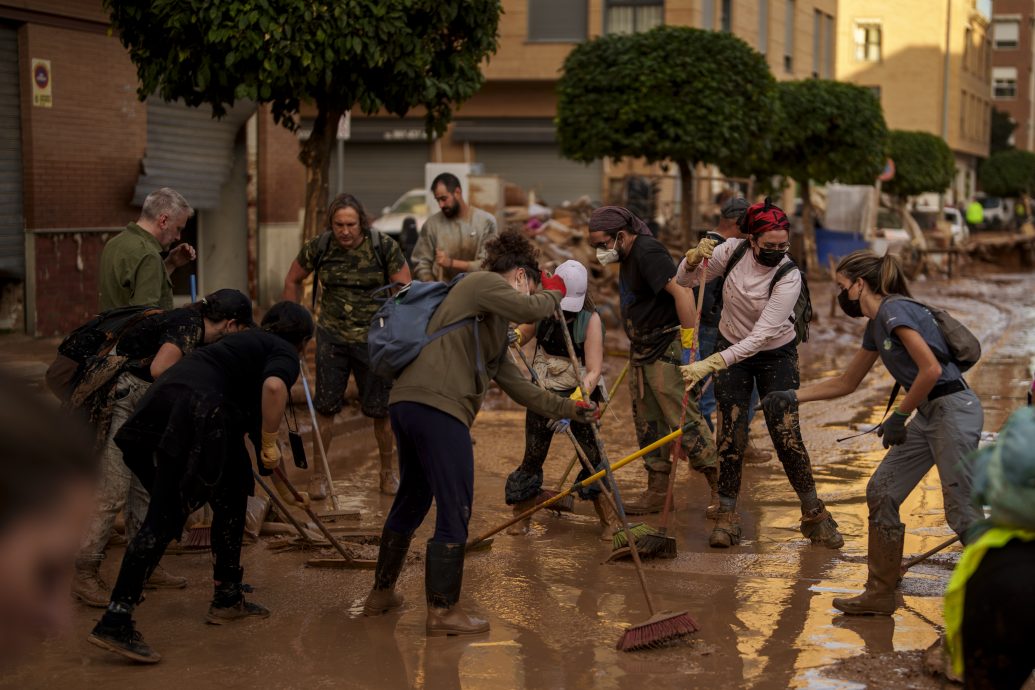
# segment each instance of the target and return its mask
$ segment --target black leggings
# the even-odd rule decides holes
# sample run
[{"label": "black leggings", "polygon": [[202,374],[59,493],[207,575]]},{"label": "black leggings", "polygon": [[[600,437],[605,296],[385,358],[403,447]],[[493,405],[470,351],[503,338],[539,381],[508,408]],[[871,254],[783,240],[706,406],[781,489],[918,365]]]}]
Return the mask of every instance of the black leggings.
[{"label": "black leggings", "polygon": [[[182,497],[181,484],[183,478],[180,458],[164,457],[159,454],[150,493],[149,507],[140,529],[127,547],[111,597],[113,602],[131,609],[139,601],[143,587],[157,566],[170,542],[180,539],[186,521],[192,511]],[[240,561],[248,494],[239,478],[241,471],[250,472],[250,461],[242,442],[235,463],[247,463],[246,467],[231,467],[229,474],[224,471],[224,480],[217,485],[208,501],[212,508],[211,547],[214,558],[213,578],[216,582],[240,584],[243,573]],[[229,466],[235,455],[231,452],[226,461]]]},{"label": "black leggings", "polygon": [[[759,395],[763,396],[772,391],[799,389],[799,371],[796,345],[792,343],[779,348],[760,352],[716,374],[715,384],[719,422],[718,450],[720,459],[719,493],[721,498],[735,501],[740,493],[744,450],[748,444],[749,426],[749,408],[753,389],[757,386]],[[808,455],[801,436],[797,406],[778,419],[766,413],[766,421],[776,452],[791,485],[801,499],[815,495],[815,484]],[[729,348],[730,343],[720,336],[716,346],[716,353]]]}]

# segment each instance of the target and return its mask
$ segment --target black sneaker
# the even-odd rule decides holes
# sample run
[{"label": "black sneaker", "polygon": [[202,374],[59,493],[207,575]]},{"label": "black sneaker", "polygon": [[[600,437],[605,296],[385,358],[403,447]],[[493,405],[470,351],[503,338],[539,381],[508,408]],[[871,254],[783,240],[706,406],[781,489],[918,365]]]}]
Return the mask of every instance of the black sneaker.
[{"label": "black sneaker", "polygon": [[98,647],[118,654],[138,663],[154,664],[161,660],[161,656],[156,652],[143,640],[141,634],[135,629],[133,620],[126,615],[124,620],[106,613],[95,627],[89,636],[88,641]]},{"label": "black sneaker", "polygon": [[236,604],[224,606],[217,606],[214,602],[210,607],[206,618],[206,622],[213,625],[221,625],[249,617],[266,618],[270,617],[270,611],[262,605],[245,600],[243,595]]}]

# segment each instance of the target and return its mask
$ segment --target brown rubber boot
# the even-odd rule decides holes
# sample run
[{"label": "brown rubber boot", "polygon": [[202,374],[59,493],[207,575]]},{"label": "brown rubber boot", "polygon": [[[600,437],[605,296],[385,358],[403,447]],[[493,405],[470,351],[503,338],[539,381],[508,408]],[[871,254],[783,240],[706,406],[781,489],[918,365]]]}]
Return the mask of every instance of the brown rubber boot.
[{"label": "brown rubber boot", "polygon": [[840,549],[844,543],[843,537],[838,531],[838,525],[826,509],[821,500],[818,507],[808,512],[803,511],[800,527],[801,533],[814,544],[819,544],[832,549]]},{"label": "brown rubber boot", "polygon": [[326,500],[329,496],[330,489],[324,475],[318,472],[314,471],[310,477],[307,487],[307,491],[311,500],[318,501]]},{"label": "brown rubber boot", "polygon": [[772,458],[772,452],[757,448],[750,440],[743,454],[743,462],[749,464],[761,464],[769,462]]},{"label": "brown rubber boot", "polygon": [[487,620],[466,613],[458,603],[462,581],[465,551],[465,544],[449,544],[431,541],[427,542],[425,584],[428,609],[426,631],[428,636],[463,635],[474,635],[488,633],[490,626]]},{"label": "brown rubber boot", "polygon": [[903,552],[904,526],[900,525],[892,528],[879,526],[871,520],[869,524],[868,553],[867,559],[868,575],[863,593],[855,597],[835,598],[832,605],[847,615],[892,615],[896,609],[895,590],[899,577]]},{"label": "brown rubber boot", "polygon": [[656,513],[660,512],[663,508],[668,485],[669,473],[652,470],[648,469],[648,488],[636,498],[626,503],[624,507],[627,515],[640,515]]},{"label": "brown rubber boot", "polygon": [[739,514],[729,511],[721,511],[716,514],[716,522],[712,532],[709,538],[709,545],[714,548],[728,548],[739,544],[741,540],[741,529],[739,523]]},{"label": "brown rubber boot", "polygon": [[718,484],[719,472],[717,468],[707,468],[703,473],[709,484],[710,490],[710,496],[709,503],[706,509],[706,519],[716,519],[720,509]]},{"label": "brown rubber boot", "polygon": [[188,583],[186,577],[176,576],[168,572],[159,563],[144,586],[145,589],[185,589]]},{"label": "brown rubber boot", "polygon": [[375,570],[373,587],[364,605],[364,616],[381,615],[404,605],[404,597],[395,591],[395,586],[404,564],[412,537],[395,532],[385,527],[382,532],[378,558]]},{"label": "brown rubber boot", "polygon": [[598,494],[592,500],[594,508],[599,520],[600,540],[610,542],[613,538],[613,524],[617,522],[616,516],[613,516],[613,511],[608,502],[602,495]]},{"label": "brown rubber boot", "polygon": [[[528,534],[531,529],[531,516],[522,520],[507,528],[506,534],[514,536],[522,536]],[[517,516],[527,511],[536,505],[538,494],[529,498],[513,504],[512,508],[513,516]]]},{"label": "brown rubber boot", "polygon": [[101,561],[76,559],[75,572],[71,590],[72,596],[79,601],[88,606],[98,608],[107,608],[110,598],[111,589],[100,576],[99,569]]}]

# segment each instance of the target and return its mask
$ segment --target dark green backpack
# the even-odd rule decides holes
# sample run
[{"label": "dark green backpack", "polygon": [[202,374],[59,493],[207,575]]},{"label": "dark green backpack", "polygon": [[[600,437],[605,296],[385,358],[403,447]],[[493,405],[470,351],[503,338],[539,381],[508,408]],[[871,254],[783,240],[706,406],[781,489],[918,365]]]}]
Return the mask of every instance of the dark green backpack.
[{"label": "dark green backpack", "polygon": [[[768,293],[771,296],[778,282],[792,270],[798,270],[801,277],[801,289],[793,310],[789,319],[794,326],[796,337],[795,343],[799,344],[808,340],[809,336],[809,326],[813,316],[813,312],[806,274],[792,260],[781,265],[770,282]],[[722,277],[723,284],[733,268],[746,254],[750,247],[750,241],[744,240],[731,254]]]}]

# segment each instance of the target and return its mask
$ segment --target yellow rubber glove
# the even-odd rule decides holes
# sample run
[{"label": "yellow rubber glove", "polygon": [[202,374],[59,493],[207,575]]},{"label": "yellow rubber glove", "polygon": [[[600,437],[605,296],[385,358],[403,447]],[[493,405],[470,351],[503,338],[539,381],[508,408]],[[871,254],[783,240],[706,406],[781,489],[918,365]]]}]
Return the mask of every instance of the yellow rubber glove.
[{"label": "yellow rubber glove", "polygon": [[690,349],[694,347],[695,333],[695,328],[684,328],[680,327],[680,337],[682,349]]},{"label": "yellow rubber glove", "polygon": [[691,389],[707,376],[728,368],[720,353],[715,353],[704,360],[680,367],[681,372],[686,389]]},{"label": "yellow rubber glove", "polygon": [[582,393],[581,388],[577,388],[570,394],[569,399],[577,402],[583,400],[583,396]]},{"label": "yellow rubber glove", "polygon": [[705,259],[711,257],[714,249],[718,243],[715,239],[706,238],[701,240],[697,246],[686,252],[686,267],[689,269],[694,269]]},{"label": "yellow rubber glove", "polygon": [[278,466],[282,458],[282,454],[279,445],[279,434],[275,432],[267,432],[263,430],[262,432],[260,458],[262,465],[267,469],[271,470]]},{"label": "yellow rubber glove", "polygon": [[519,348],[523,343],[523,336],[520,328],[514,328],[509,338],[510,342],[515,343]]}]

